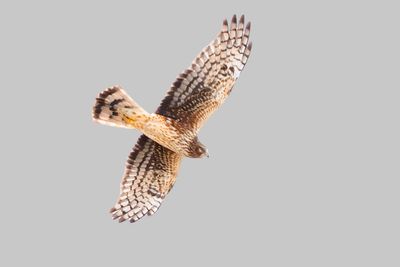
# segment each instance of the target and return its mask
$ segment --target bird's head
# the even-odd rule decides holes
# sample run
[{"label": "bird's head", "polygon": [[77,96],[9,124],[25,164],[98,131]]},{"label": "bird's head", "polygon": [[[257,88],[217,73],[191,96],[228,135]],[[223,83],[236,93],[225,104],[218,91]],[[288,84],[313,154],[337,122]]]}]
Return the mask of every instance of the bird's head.
[{"label": "bird's head", "polygon": [[187,156],[192,158],[196,158],[209,157],[208,151],[206,147],[201,143],[199,142],[197,138],[195,138],[189,147]]}]

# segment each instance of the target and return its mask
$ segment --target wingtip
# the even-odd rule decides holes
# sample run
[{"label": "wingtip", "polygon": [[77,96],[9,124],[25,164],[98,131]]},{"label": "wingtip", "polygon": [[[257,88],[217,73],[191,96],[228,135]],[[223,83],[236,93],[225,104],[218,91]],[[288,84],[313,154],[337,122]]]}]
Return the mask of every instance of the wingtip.
[{"label": "wingtip", "polygon": [[246,25],[246,30],[250,31],[251,27],[251,22],[249,21]]},{"label": "wingtip", "polygon": [[247,46],[247,48],[250,52],[251,51],[253,43],[252,42],[251,40]]},{"label": "wingtip", "polygon": [[245,15],[243,14],[242,14],[239,20],[240,25],[241,24],[244,24],[245,19]]},{"label": "wingtip", "polygon": [[237,16],[235,13],[232,17],[231,22],[232,24],[236,24],[237,22]]},{"label": "wingtip", "polygon": [[222,28],[221,32],[227,32],[228,30],[228,22],[226,18],[223,20]]}]

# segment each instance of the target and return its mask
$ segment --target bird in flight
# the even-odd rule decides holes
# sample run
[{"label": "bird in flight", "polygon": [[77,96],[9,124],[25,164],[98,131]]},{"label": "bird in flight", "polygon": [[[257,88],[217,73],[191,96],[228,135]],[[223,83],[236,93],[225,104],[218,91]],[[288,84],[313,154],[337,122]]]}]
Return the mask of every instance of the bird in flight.
[{"label": "bird in flight", "polygon": [[234,15],[229,26],[226,18],[223,22],[222,29],[214,40],[200,52],[189,68],[179,75],[154,113],[149,113],[140,106],[119,86],[110,87],[98,95],[92,113],[94,121],[111,126],[136,129],[144,133],[139,138],[128,158],[124,174],[120,186],[120,194],[116,204],[110,211],[113,218],[121,222],[126,221],[135,222],[145,215],[152,215],[157,211],[164,199],[175,183],[180,163],[183,157],[198,158],[208,156],[207,148],[199,141],[197,134],[204,123],[222,104],[229,95],[248,59],[253,45],[249,42],[250,28],[250,21],[245,25],[243,14],[239,19]]}]

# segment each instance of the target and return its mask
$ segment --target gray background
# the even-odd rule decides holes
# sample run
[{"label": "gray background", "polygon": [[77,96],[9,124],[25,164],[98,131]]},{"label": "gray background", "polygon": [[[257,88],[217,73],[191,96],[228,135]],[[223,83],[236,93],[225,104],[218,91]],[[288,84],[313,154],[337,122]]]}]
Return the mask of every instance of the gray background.
[{"label": "gray background", "polygon": [[[394,1],[268,1],[260,5],[261,1],[171,1],[139,3],[124,1],[66,1],[59,3],[52,1],[2,1],[0,5],[1,137],[0,200],[1,216],[1,266],[105,266],[399,266],[400,233],[399,106],[400,72],[399,7]],[[105,87],[120,83],[147,111],[155,110],[172,81],[217,34],[223,18],[244,12],[252,24],[253,53],[231,96],[200,133],[200,138],[209,148],[212,157],[206,160],[184,160],[176,185],[157,214],[134,224],[119,224],[111,220],[108,210],[115,202],[125,161],[138,136],[139,132],[102,126],[92,122],[90,115],[94,98]]]}]

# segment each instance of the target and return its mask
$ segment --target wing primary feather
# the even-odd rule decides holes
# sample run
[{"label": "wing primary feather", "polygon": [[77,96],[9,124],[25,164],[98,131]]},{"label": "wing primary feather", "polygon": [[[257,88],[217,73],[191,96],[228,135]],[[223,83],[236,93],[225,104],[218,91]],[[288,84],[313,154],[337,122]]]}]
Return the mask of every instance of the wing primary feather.
[{"label": "wing primary feather", "polygon": [[231,22],[231,29],[234,28],[236,28],[237,20],[237,16],[235,13],[232,17]]},{"label": "wing primary feather", "polygon": [[223,20],[222,28],[221,32],[227,32],[228,28],[228,22],[226,18]]},{"label": "wing primary feather", "polygon": [[245,19],[245,15],[244,14],[242,15],[241,16],[239,20],[239,28],[243,28],[244,23]]},{"label": "wing primary feather", "polygon": [[[195,128],[196,132],[200,128],[211,114],[224,102],[248,60],[251,49],[248,48],[251,25],[250,21],[245,25],[245,16],[241,15],[238,21],[237,15],[233,15],[229,24],[226,18],[223,21],[221,31],[217,36],[207,47],[203,49],[193,61],[191,66],[179,76],[177,81],[172,84],[171,88],[157,110],[156,113],[187,123]],[[222,98],[219,94],[210,93],[201,94],[201,90],[222,91],[226,93]]]},{"label": "wing primary feather", "polygon": [[144,135],[142,135],[133,149],[128,158],[126,169],[121,184],[121,192],[118,200],[114,207],[109,210],[113,219],[122,222],[127,221],[134,222],[147,215],[154,214],[160,206],[161,202],[174,184],[178,170],[181,156],[170,150],[158,144]]}]

